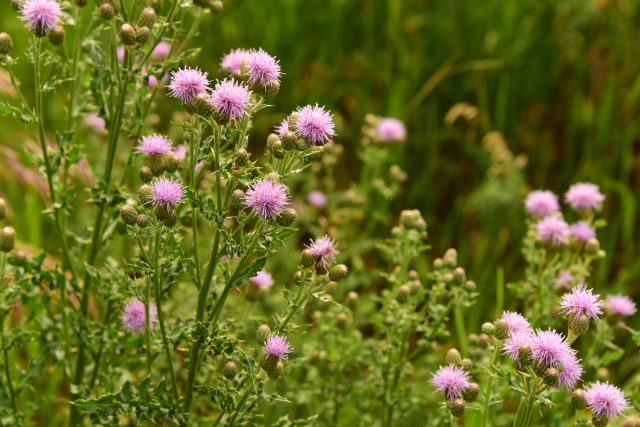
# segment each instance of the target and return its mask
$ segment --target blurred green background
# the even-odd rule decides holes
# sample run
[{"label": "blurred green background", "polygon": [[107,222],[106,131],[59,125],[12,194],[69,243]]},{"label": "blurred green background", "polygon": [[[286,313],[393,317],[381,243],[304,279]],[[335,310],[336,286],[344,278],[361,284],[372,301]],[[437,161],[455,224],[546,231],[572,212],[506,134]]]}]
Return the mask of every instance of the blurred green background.
[{"label": "blurred green background", "polygon": [[[594,284],[599,290],[636,292],[640,261],[636,256],[638,163],[640,77],[638,63],[640,56],[640,2],[627,0],[227,0],[222,14],[205,18],[197,45],[202,47],[198,64],[216,77],[220,55],[235,47],[261,47],[278,57],[285,74],[280,95],[273,102],[274,108],[256,118],[253,152],[261,150],[272,126],[299,104],[319,102],[336,112],[340,142],[346,150],[337,176],[345,189],[362,169],[356,154],[365,113],[395,116],[407,122],[409,137],[405,144],[391,151],[409,177],[402,195],[390,205],[395,214],[404,208],[420,208],[428,223],[433,254],[441,254],[448,246],[457,248],[470,277],[477,281],[483,296],[469,316],[468,327],[475,328],[492,310],[497,271],[503,266],[507,281],[520,279],[523,261],[518,248],[524,229],[522,201],[527,189],[545,187],[561,194],[573,183],[584,179],[599,184],[607,196],[604,217],[609,224],[598,236],[609,257],[597,264]],[[40,213],[43,207],[42,194],[24,178],[28,173],[17,162],[32,130],[7,117],[0,119],[1,162],[0,189],[13,208],[13,224],[23,242],[47,246],[51,227]],[[491,185],[486,178],[491,161],[479,141],[492,130],[503,132],[512,152],[529,157],[521,185]],[[479,122],[473,134],[446,127],[443,117],[458,102],[467,102],[479,107]],[[7,0],[0,3],[0,30],[12,33],[17,53],[26,47],[28,35]],[[30,66],[21,53],[17,73],[23,77],[26,95],[32,99]],[[0,75],[0,98],[6,99],[7,83]],[[48,116],[59,114],[52,103]]]}]

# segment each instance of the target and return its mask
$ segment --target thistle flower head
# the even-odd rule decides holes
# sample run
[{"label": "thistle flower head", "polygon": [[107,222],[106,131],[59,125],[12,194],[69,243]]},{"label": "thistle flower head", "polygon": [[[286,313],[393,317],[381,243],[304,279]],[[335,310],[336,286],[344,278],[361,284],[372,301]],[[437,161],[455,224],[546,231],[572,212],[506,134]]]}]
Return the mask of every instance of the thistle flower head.
[{"label": "thistle flower head", "polygon": [[180,145],[174,149],[174,154],[179,161],[183,161],[186,159],[187,149],[185,145]]},{"label": "thistle flower head", "polygon": [[555,281],[554,285],[556,288],[569,290],[572,287],[570,286],[574,279],[572,274],[567,270],[561,270],[558,277]]},{"label": "thistle flower head", "polygon": [[308,146],[317,145],[322,145],[331,139],[335,134],[333,120],[331,114],[317,104],[313,106],[309,105],[303,107],[299,107],[296,111],[297,115],[294,126],[296,134],[305,141]]},{"label": "thistle flower head", "polygon": [[503,354],[509,354],[511,358],[515,361],[519,361],[519,353],[521,348],[525,346],[530,346],[531,338],[531,332],[516,332],[511,334],[503,343]]},{"label": "thistle flower head", "polygon": [[21,18],[26,24],[30,31],[31,31],[38,36],[43,36],[56,26],[63,13],[60,4],[54,0],[26,0],[21,8]]},{"label": "thistle flower head", "polygon": [[561,370],[558,381],[559,386],[564,385],[571,390],[580,379],[583,372],[583,367],[573,351],[562,355],[560,362]]},{"label": "thistle flower head", "polygon": [[615,315],[628,316],[633,316],[637,310],[635,302],[628,297],[623,295],[611,295],[606,298],[604,305],[608,312]]},{"label": "thistle flower head", "polygon": [[600,208],[605,197],[600,191],[597,185],[590,183],[578,183],[571,186],[565,195],[565,200],[574,210],[579,212],[596,210]]},{"label": "thistle flower head", "polygon": [[262,49],[256,50],[252,49],[247,55],[245,59],[248,81],[252,84],[257,84],[263,86],[275,81],[279,81],[281,73],[280,66],[277,60]]},{"label": "thistle flower head", "polygon": [[317,208],[322,209],[327,206],[327,199],[326,195],[322,192],[317,190],[316,190],[309,192],[307,195],[307,201],[313,206]]},{"label": "thistle flower head", "polygon": [[383,118],[378,123],[375,129],[376,135],[376,139],[381,142],[386,143],[401,142],[406,139],[406,128],[402,121],[395,118]]},{"label": "thistle flower head", "polygon": [[628,404],[623,392],[617,387],[607,383],[597,382],[585,389],[585,400],[595,419],[610,419],[614,418],[623,412],[627,408]]},{"label": "thistle flower head", "polygon": [[532,329],[528,321],[525,317],[520,314],[516,312],[504,311],[501,318],[503,320],[506,322],[508,331],[510,335],[517,333],[531,333]]},{"label": "thistle flower head", "polygon": [[287,206],[289,197],[287,187],[280,183],[274,182],[269,179],[263,179],[252,184],[246,193],[245,201],[245,205],[253,209],[258,215],[264,219],[270,219],[274,218]]},{"label": "thistle flower head", "polygon": [[184,105],[192,101],[199,93],[205,93],[209,88],[209,82],[207,78],[207,73],[195,68],[184,68],[172,72],[169,86],[169,92],[170,96],[180,99]]},{"label": "thistle flower head", "polygon": [[153,194],[151,198],[151,202],[154,206],[163,208],[169,210],[182,201],[183,196],[185,191],[183,186],[175,180],[167,178],[158,178],[152,185]]},{"label": "thistle flower head", "polygon": [[335,243],[333,239],[326,235],[321,238],[315,240],[306,246],[309,254],[317,258],[320,265],[327,269],[331,263],[335,262],[336,257],[339,252],[336,249]]},{"label": "thistle flower head", "polygon": [[570,226],[570,232],[572,237],[579,242],[586,243],[588,240],[596,237],[596,233],[594,229],[590,225],[582,221],[578,221],[580,222],[575,223]]},{"label": "thistle flower head", "polygon": [[249,279],[251,283],[257,287],[262,288],[270,288],[274,282],[271,274],[267,271],[261,270],[254,276]]},{"label": "thistle flower head", "polygon": [[224,120],[231,120],[240,118],[245,115],[247,106],[249,102],[250,96],[248,89],[244,85],[239,83],[232,79],[225,79],[225,80],[217,82],[210,98],[210,102],[215,109],[219,117]]},{"label": "thistle flower head", "polygon": [[[132,299],[126,304],[121,318],[124,328],[130,332],[145,332],[145,321],[146,317],[145,312],[145,304],[137,299]],[[150,328],[154,327],[157,321],[157,310],[155,305],[151,304],[149,307],[149,322]]]},{"label": "thistle flower head", "polygon": [[560,304],[562,313],[571,318],[574,319],[581,316],[585,316],[590,319],[594,319],[602,314],[600,296],[595,294],[582,283],[563,296]]},{"label": "thistle flower head", "polygon": [[155,134],[153,135],[145,136],[140,140],[139,144],[136,148],[136,151],[145,155],[146,156],[161,156],[170,153],[172,150],[172,142],[166,137],[162,135]]},{"label": "thistle flower head", "polygon": [[570,233],[568,224],[563,219],[551,216],[541,219],[536,225],[536,234],[537,238],[554,246],[559,246],[568,242]]},{"label": "thistle flower head", "polygon": [[461,397],[464,390],[470,386],[471,382],[468,374],[460,368],[454,365],[449,365],[440,368],[436,371],[431,380],[431,383],[438,392],[443,392],[448,400],[453,400]]},{"label": "thistle flower head", "polygon": [[242,49],[235,49],[223,56],[220,64],[220,68],[224,71],[230,74],[237,74],[241,73],[242,66],[245,62],[249,55],[249,51]]},{"label": "thistle flower head", "polygon": [[155,61],[159,61],[165,59],[169,53],[171,49],[171,43],[164,41],[160,41],[154,48],[151,54],[151,59]]},{"label": "thistle flower head", "polygon": [[279,125],[277,125],[274,129],[275,133],[281,138],[288,132],[290,131],[289,126],[289,122],[287,118],[286,118],[281,121]]},{"label": "thistle flower head", "polygon": [[98,134],[103,134],[106,130],[106,125],[105,120],[96,113],[93,112],[86,115],[83,120],[84,125],[91,129],[94,132]]},{"label": "thistle flower head", "polygon": [[277,335],[272,335],[265,341],[264,356],[270,358],[274,358],[282,360],[287,360],[288,354],[292,352],[292,347],[288,343],[285,337]]},{"label": "thistle flower head", "polygon": [[537,190],[529,193],[524,202],[526,211],[531,215],[541,217],[545,217],[559,211],[560,209],[557,196],[553,192],[545,190]]},{"label": "thistle flower head", "polygon": [[552,330],[544,331],[538,330],[532,336],[529,344],[532,350],[532,359],[538,364],[545,367],[555,367],[560,364],[567,353],[571,353],[573,351],[562,335]]}]

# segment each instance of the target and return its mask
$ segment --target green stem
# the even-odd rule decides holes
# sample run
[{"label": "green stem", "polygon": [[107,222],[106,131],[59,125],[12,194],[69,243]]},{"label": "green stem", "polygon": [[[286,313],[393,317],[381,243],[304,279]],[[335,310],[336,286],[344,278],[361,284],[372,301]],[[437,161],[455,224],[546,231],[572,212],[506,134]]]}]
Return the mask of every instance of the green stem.
[{"label": "green stem", "polygon": [[[150,294],[151,280],[150,278],[146,281],[145,294],[145,336],[147,360],[147,375],[150,375],[151,371],[152,363],[151,333],[150,322]],[[157,274],[156,270],[153,274]]]},{"label": "green stem", "polygon": [[486,427],[490,409],[491,403],[492,391],[494,376],[492,371],[495,364],[498,358],[500,346],[498,341],[494,337],[493,342],[494,352],[490,364],[490,370],[487,381],[483,387],[484,400],[483,404],[482,419],[482,427]]},{"label": "green stem", "polygon": [[527,394],[522,396],[519,405],[514,422],[513,427],[528,427],[530,423],[532,414],[533,406],[535,399],[535,394],[527,391]]},{"label": "green stem", "polygon": [[[17,422],[18,412],[17,405],[11,376],[8,351],[5,341],[4,332],[4,324],[5,318],[4,314],[0,320],[0,337],[4,360],[4,369],[6,378],[7,386],[8,387],[15,419]],[[3,252],[0,256],[0,286],[4,286],[4,280],[6,264],[6,256]]]}]

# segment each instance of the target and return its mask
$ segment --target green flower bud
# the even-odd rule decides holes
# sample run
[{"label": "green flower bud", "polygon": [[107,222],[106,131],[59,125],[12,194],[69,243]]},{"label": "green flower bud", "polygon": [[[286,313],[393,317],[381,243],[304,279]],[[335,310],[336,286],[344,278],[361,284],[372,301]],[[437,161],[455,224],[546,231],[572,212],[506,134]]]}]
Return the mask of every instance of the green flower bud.
[{"label": "green flower bud", "polygon": [[226,378],[230,379],[234,378],[237,372],[237,366],[235,362],[230,360],[225,363],[225,364],[223,368],[223,374]]},{"label": "green flower bud", "polygon": [[280,140],[272,141],[271,148],[274,158],[280,159],[284,158],[284,155],[282,143]]},{"label": "green flower bud", "polygon": [[559,378],[559,371],[555,368],[547,368],[544,373],[543,376],[544,383],[552,387],[557,387]]},{"label": "green flower bud", "polygon": [[580,389],[574,389],[571,395],[571,400],[573,407],[577,410],[581,410],[586,408],[587,404],[584,390]]},{"label": "green flower bud", "polygon": [[4,32],[0,32],[0,55],[5,55],[9,54],[13,47],[13,44],[12,39],[9,34],[8,34]]},{"label": "green flower bud", "polygon": [[298,139],[294,132],[288,131],[282,137],[282,144],[284,149],[287,150],[296,150],[299,148]]},{"label": "green flower bud", "polygon": [[12,265],[21,267],[26,265],[27,257],[25,253],[19,250],[16,250],[13,255],[10,259],[9,261]]},{"label": "green flower bud", "polygon": [[443,268],[444,266],[443,260],[440,258],[436,258],[433,262],[433,268],[437,270],[439,270]]},{"label": "green flower bud", "polygon": [[180,161],[177,156],[173,153],[168,153],[165,157],[164,163],[165,165],[165,171],[169,173],[172,173],[179,169],[180,164]]},{"label": "green flower bud", "polygon": [[270,148],[275,141],[280,141],[280,139],[278,135],[274,133],[272,133],[268,135],[267,140],[267,146]]},{"label": "green flower bud", "polygon": [[0,229],[0,251],[5,252],[10,252],[14,248],[16,239],[16,235],[15,231],[12,227],[8,226]]},{"label": "green flower bud", "polygon": [[268,325],[264,324],[262,324],[257,328],[256,332],[256,336],[257,342],[261,344],[265,342],[269,337],[271,335],[271,331]]},{"label": "green flower bud", "polygon": [[453,348],[452,348],[447,352],[446,359],[447,364],[450,364],[460,366],[462,363],[462,358],[460,353],[457,349]]},{"label": "green flower bud", "polygon": [[139,173],[140,178],[143,183],[150,183],[153,177],[153,174],[151,170],[148,166],[142,166]]},{"label": "green flower bud", "polygon": [[144,214],[139,214],[136,218],[136,223],[139,227],[143,228],[147,226],[148,225],[150,221],[150,217],[148,215]]},{"label": "green flower bud", "polygon": [[347,294],[346,299],[346,303],[351,309],[355,309],[358,299],[358,293],[354,291],[351,291]]},{"label": "green flower bud", "polygon": [[403,303],[407,302],[411,294],[411,288],[407,285],[400,285],[398,289],[396,297],[397,301]]},{"label": "green flower bud", "polygon": [[303,267],[307,268],[311,267],[315,265],[317,261],[317,256],[313,255],[309,249],[304,249],[301,254],[301,258],[300,262]]},{"label": "green flower bud", "polygon": [[570,320],[569,325],[573,333],[577,336],[582,335],[588,331],[590,324],[590,320],[586,315],[581,315]]},{"label": "green flower bud", "polygon": [[100,4],[99,11],[100,15],[105,21],[109,21],[113,19],[115,16],[115,9],[111,3],[107,2]]},{"label": "green flower bud", "polygon": [[335,281],[339,281],[345,278],[348,274],[348,269],[346,265],[342,264],[337,264],[330,269],[329,276],[330,280]]},{"label": "green flower bud", "polygon": [[60,26],[55,26],[54,28],[50,30],[48,34],[48,38],[51,44],[58,46],[62,44],[64,40],[65,34],[64,28]]},{"label": "green flower bud", "polygon": [[502,340],[508,338],[509,334],[508,325],[506,321],[502,319],[499,319],[494,322],[494,335],[497,339]]},{"label": "green flower bud", "polygon": [[472,360],[468,358],[464,358],[462,361],[462,367],[467,371],[472,369],[473,368],[473,364]]},{"label": "green flower bud", "polygon": [[418,280],[412,280],[408,282],[408,285],[411,291],[411,295],[415,295],[416,294],[423,289],[423,287],[422,283]]},{"label": "green flower bud", "polygon": [[344,329],[348,323],[349,319],[347,313],[341,312],[336,315],[336,323],[339,329]]},{"label": "green flower bud", "polygon": [[279,225],[284,226],[290,226],[296,220],[298,215],[296,210],[291,208],[286,208],[277,215],[276,220]]},{"label": "green flower bud", "polygon": [[156,18],[156,11],[151,7],[145,7],[142,11],[139,20],[139,25],[149,28],[152,28],[155,22]]},{"label": "green flower bud", "polygon": [[166,208],[158,206],[156,210],[156,215],[158,220],[162,221],[165,226],[170,228],[174,226],[177,222],[177,212],[173,209],[167,210]]},{"label": "green flower bud", "polygon": [[126,204],[120,207],[120,215],[125,224],[132,225],[136,224],[137,220],[137,214],[138,216],[136,209],[132,206],[128,204]]},{"label": "green flower bud", "polygon": [[462,267],[458,267],[454,269],[453,274],[453,280],[455,284],[461,285],[464,283],[465,279],[465,271]]},{"label": "green flower bud", "polygon": [[125,23],[120,26],[119,33],[120,38],[124,45],[132,46],[132,45],[136,44],[136,31],[134,27],[129,23]]},{"label": "green flower bud", "polygon": [[151,34],[151,30],[148,27],[144,26],[138,26],[135,30],[136,34],[136,38],[135,39],[138,44],[142,45],[146,43],[149,39]]},{"label": "green flower bud", "polygon": [[206,93],[199,93],[186,107],[187,111],[192,114],[197,114],[204,117],[210,117],[214,112],[214,108],[210,101],[210,95]]},{"label": "green flower bud", "polygon": [[250,156],[246,149],[242,148],[239,148],[234,154],[234,164],[239,167],[244,166],[247,164]]},{"label": "green flower bud", "polygon": [[214,13],[218,13],[223,11],[224,7],[223,2],[219,0],[214,0],[211,4],[211,9]]},{"label": "green flower bud", "polygon": [[453,248],[449,248],[445,253],[443,257],[444,265],[449,268],[455,268],[457,265],[457,251]]},{"label": "green flower bud", "polygon": [[450,413],[455,417],[460,417],[464,414],[465,406],[465,402],[462,398],[458,398],[450,401],[448,403]]},{"label": "green flower bud", "polygon": [[479,385],[476,383],[471,383],[467,388],[463,390],[463,396],[464,400],[468,402],[472,402],[476,400],[479,394]]},{"label": "green flower bud", "polygon": [[600,251],[600,246],[599,241],[595,238],[591,238],[586,242],[585,249],[586,253],[593,256],[597,256],[599,251]]},{"label": "green flower bud", "polygon": [[493,323],[489,322],[486,322],[482,324],[481,328],[482,332],[490,336],[493,336],[495,332],[495,327]]},{"label": "green flower bud", "polygon": [[469,280],[465,282],[465,287],[467,291],[472,292],[476,290],[477,288],[477,286],[475,282],[471,280]]},{"label": "green flower bud", "polygon": [[138,191],[138,195],[141,203],[144,204],[148,203],[150,201],[154,194],[153,189],[150,185],[146,184],[144,184],[139,187]]},{"label": "green flower bud", "polygon": [[606,427],[608,424],[608,418],[606,417],[596,417],[595,414],[592,418],[592,422],[594,427]]},{"label": "green flower bud", "polygon": [[244,207],[245,198],[246,196],[244,191],[240,189],[237,189],[232,192],[232,204],[235,208],[240,209]]}]

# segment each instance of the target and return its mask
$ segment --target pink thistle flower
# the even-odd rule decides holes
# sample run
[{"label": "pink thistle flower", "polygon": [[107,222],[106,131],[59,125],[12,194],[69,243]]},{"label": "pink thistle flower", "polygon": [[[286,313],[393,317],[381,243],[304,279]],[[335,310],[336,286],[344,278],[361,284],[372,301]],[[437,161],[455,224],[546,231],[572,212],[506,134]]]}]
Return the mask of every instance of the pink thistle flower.
[{"label": "pink thistle flower", "polygon": [[532,336],[529,344],[532,350],[532,359],[536,361],[539,365],[546,367],[555,367],[562,364],[561,363],[566,354],[573,352],[569,345],[565,340],[563,336],[555,331],[550,330],[546,331],[539,331],[541,330],[535,332]]},{"label": "pink thistle flower", "polygon": [[322,209],[326,207],[327,203],[327,198],[326,196],[323,192],[316,190],[309,192],[307,196],[307,201],[313,206],[317,208]]},{"label": "pink thistle flower", "polygon": [[331,139],[335,134],[333,120],[331,114],[321,107],[316,104],[315,106],[308,105],[303,107],[299,107],[296,112],[297,116],[295,122],[295,132],[299,137],[303,139],[308,146],[318,145],[322,145]]},{"label": "pink thistle flower", "polygon": [[245,205],[253,209],[258,215],[264,219],[271,219],[275,217],[287,206],[289,198],[287,187],[280,183],[274,182],[268,179],[263,179],[252,184],[246,193],[245,201]]},{"label": "pink thistle flower", "polygon": [[136,149],[137,152],[149,157],[157,156],[161,156],[170,153],[172,150],[172,143],[167,137],[157,134],[146,136],[141,139],[137,148]]},{"label": "pink thistle flower", "polygon": [[106,124],[104,119],[100,117],[97,113],[92,112],[86,115],[83,120],[84,125],[91,129],[94,132],[98,134],[104,134],[106,131]]},{"label": "pink thistle flower", "polygon": [[26,0],[21,8],[21,19],[26,23],[29,30],[39,37],[43,36],[56,26],[63,13],[60,5],[54,0]]},{"label": "pink thistle flower", "polygon": [[564,289],[568,290],[572,288],[570,286],[574,279],[572,275],[569,271],[565,270],[562,270],[559,275],[554,284],[555,287],[559,289]]},{"label": "pink thistle flower", "polygon": [[169,86],[169,92],[170,96],[178,98],[185,104],[191,102],[198,94],[206,92],[209,88],[209,82],[207,78],[207,73],[198,69],[188,68],[184,68],[171,72],[171,80]]},{"label": "pink thistle flower", "polygon": [[269,288],[273,285],[274,281],[272,276],[268,271],[261,270],[254,276],[249,279],[251,283],[257,287],[262,288]]},{"label": "pink thistle flower", "polygon": [[326,269],[330,266],[328,265],[335,262],[338,253],[334,240],[330,237],[326,235],[321,238],[315,240],[305,246],[309,252],[309,254],[317,258],[320,265]]},{"label": "pink thistle flower", "polygon": [[125,47],[123,46],[118,46],[116,50],[116,57],[119,63],[121,63],[124,61],[125,51]]},{"label": "pink thistle flower", "polygon": [[536,236],[543,241],[549,243],[553,246],[559,246],[567,243],[570,236],[569,227],[563,219],[556,217],[545,217],[536,224]]},{"label": "pink thistle flower", "polygon": [[273,358],[283,360],[287,360],[288,354],[292,352],[293,348],[289,345],[285,337],[274,335],[266,339],[265,343],[264,356],[268,358]]},{"label": "pink thistle flower", "polygon": [[594,295],[592,290],[586,288],[584,284],[581,283],[573,289],[571,293],[566,294],[563,296],[560,304],[561,308],[561,312],[570,318],[575,319],[582,316],[585,316],[590,319],[595,319],[602,314],[601,303],[599,295]]},{"label": "pink thistle flower", "polygon": [[287,118],[283,119],[281,123],[274,128],[276,134],[281,138],[288,132],[290,131],[289,126],[289,122]]},{"label": "pink thistle flower", "polygon": [[517,333],[529,333],[533,331],[528,321],[525,317],[520,314],[516,312],[504,311],[501,318],[503,320],[506,322],[508,331],[510,335]]},{"label": "pink thistle flower", "polygon": [[578,183],[571,186],[565,195],[565,200],[575,211],[582,212],[596,210],[600,208],[605,197],[599,190],[597,185],[590,183]]},{"label": "pink thistle flower", "polygon": [[528,194],[524,202],[527,213],[539,217],[545,217],[559,211],[560,209],[557,196],[550,191],[542,190],[536,190],[538,191],[533,191]]},{"label": "pink thistle flower", "polygon": [[231,120],[240,118],[245,115],[250,96],[247,88],[243,85],[231,79],[225,79],[225,80],[217,82],[210,98],[210,102],[215,109],[219,117],[224,120]]},{"label": "pink thistle flower", "polygon": [[280,67],[277,60],[262,49],[256,50],[251,49],[244,60],[247,70],[248,81],[252,84],[264,86],[275,81],[278,81],[281,74]]},{"label": "pink thistle flower", "polygon": [[152,204],[157,207],[161,207],[169,211],[176,204],[181,202],[185,191],[183,186],[178,182],[172,179],[166,178],[159,178],[152,184],[153,194],[151,200]]},{"label": "pink thistle flower", "polygon": [[510,334],[508,338],[504,341],[503,346],[503,354],[509,354],[514,361],[518,362],[519,354],[521,348],[525,346],[530,346],[531,336],[531,332],[515,332]]},{"label": "pink thistle flower", "polygon": [[619,388],[607,383],[597,382],[585,389],[585,398],[587,405],[591,411],[594,418],[601,420],[610,419],[614,418],[623,412],[627,408],[628,404],[623,392]]},{"label": "pink thistle flower", "polygon": [[453,400],[461,397],[464,390],[471,386],[469,375],[459,367],[452,365],[439,368],[435,373],[431,379],[431,383],[437,391],[445,393],[447,399]]},{"label": "pink thistle flower", "polygon": [[230,74],[241,74],[242,66],[247,59],[249,55],[248,51],[244,49],[235,49],[224,55],[222,59],[220,64],[220,68],[224,71]]},{"label": "pink thistle flower", "polygon": [[166,41],[160,41],[154,48],[151,53],[151,59],[155,61],[160,61],[165,59],[169,53],[171,49],[171,44]]},{"label": "pink thistle flower", "polygon": [[596,237],[596,233],[594,229],[590,225],[582,221],[578,221],[580,222],[575,223],[570,226],[570,233],[574,239],[580,242],[586,243],[588,240]]},{"label": "pink thistle flower", "polygon": [[386,143],[403,142],[406,138],[406,129],[402,121],[394,118],[383,118],[378,123],[375,130],[376,132],[376,138],[381,142]]},{"label": "pink thistle flower", "polygon": [[628,297],[623,295],[611,295],[606,298],[604,305],[606,309],[610,314],[624,316],[633,316],[637,310],[635,302]]},{"label": "pink thistle flower", "polygon": [[559,386],[563,385],[570,389],[571,389],[575,386],[576,382],[580,380],[583,370],[579,360],[573,351],[571,351],[563,355],[560,360],[561,370],[558,381]]},{"label": "pink thistle flower", "polygon": [[179,161],[183,161],[186,159],[187,149],[185,145],[180,145],[174,149],[174,154]]},{"label": "pink thistle flower", "polygon": [[[121,316],[121,320],[125,329],[131,332],[145,332],[145,324],[146,316],[144,303],[137,299],[132,299],[127,303]],[[149,324],[152,330],[157,321],[157,310],[155,304],[150,304],[149,309]]]}]

